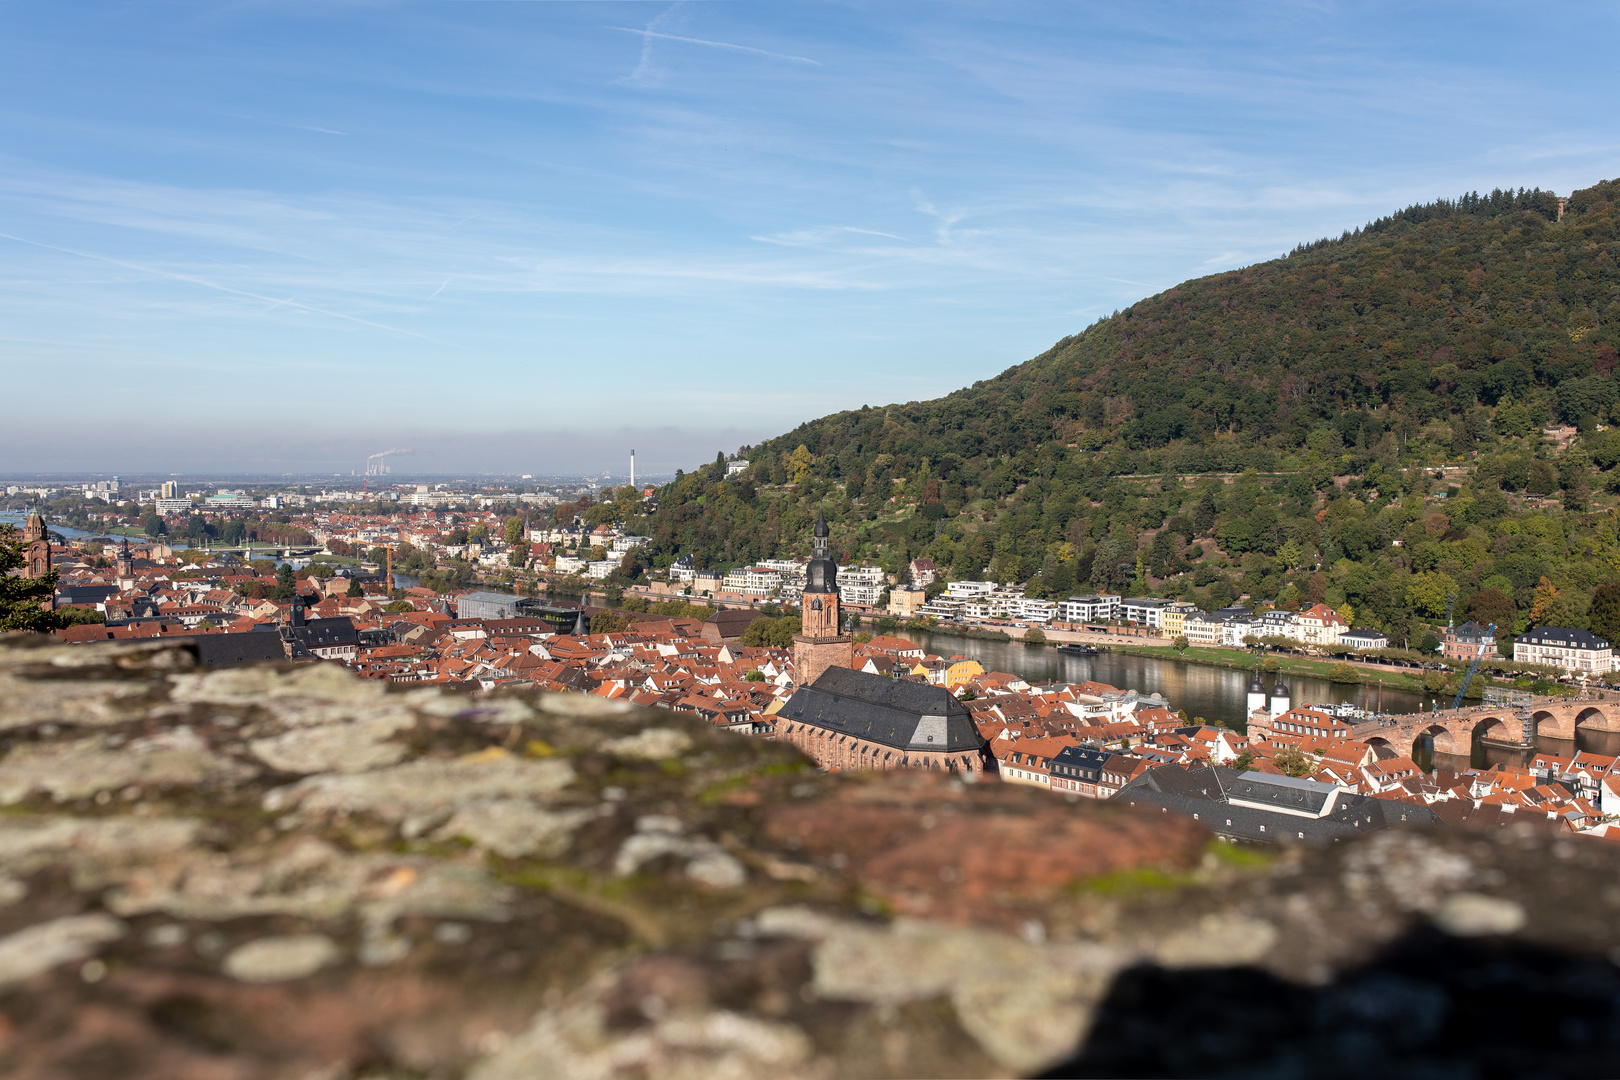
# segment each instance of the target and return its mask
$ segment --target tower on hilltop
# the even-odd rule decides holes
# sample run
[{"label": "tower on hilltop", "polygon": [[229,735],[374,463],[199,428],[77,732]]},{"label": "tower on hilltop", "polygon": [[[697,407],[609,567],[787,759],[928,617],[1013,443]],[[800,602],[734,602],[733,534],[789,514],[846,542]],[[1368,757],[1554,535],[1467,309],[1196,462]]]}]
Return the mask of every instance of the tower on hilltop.
[{"label": "tower on hilltop", "polygon": [[814,533],[813,555],[806,568],[806,580],[802,603],[802,631],[794,636],[794,659],[796,679],[799,686],[809,686],[830,666],[853,668],[853,638],[842,632],[836,563],[831,559],[827,525],[819,511]]}]

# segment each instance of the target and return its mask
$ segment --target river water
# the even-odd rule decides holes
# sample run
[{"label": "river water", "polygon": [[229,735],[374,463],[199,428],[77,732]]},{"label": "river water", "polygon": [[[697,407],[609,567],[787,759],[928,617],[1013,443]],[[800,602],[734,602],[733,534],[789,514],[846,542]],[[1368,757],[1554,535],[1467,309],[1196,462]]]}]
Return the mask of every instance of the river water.
[{"label": "river water", "polygon": [[[1162,694],[1174,709],[1185,710],[1190,717],[1203,717],[1240,731],[1245,729],[1247,691],[1252,672],[1114,653],[1088,657],[1064,653],[1052,646],[1042,647],[917,631],[898,631],[898,635],[914,641],[932,653],[948,658],[957,654],[978,660],[988,670],[999,670],[1019,675],[1032,682],[1093,680],[1122,688]],[[1286,676],[1292,706],[1345,703],[1390,713],[1407,713],[1428,707],[1428,696],[1405,690],[1383,689],[1376,687],[1334,684],[1317,678]]]},{"label": "river water", "polygon": [[[101,537],[106,538],[108,534],[90,532],[47,521],[48,532],[56,533],[65,538],[71,540],[87,537]],[[0,524],[12,524],[20,527],[25,524],[28,515],[22,513],[8,512],[0,514]]]}]

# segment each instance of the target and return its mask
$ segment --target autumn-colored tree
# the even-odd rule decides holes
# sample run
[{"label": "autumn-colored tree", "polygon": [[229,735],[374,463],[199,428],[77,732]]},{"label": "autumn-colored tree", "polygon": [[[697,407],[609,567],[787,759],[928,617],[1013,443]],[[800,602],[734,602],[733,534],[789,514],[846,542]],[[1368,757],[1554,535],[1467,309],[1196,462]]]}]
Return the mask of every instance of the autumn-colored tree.
[{"label": "autumn-colored tree", "polygon": [[1543,625],[1549,612],[1559,597],[1560,592],[1546,576],[1542,576],[1534,591],[1534,596],[1530,616],[1531,625]]},{"label": "autumn-colored tree", "polygon": [[1296,778],[1308,776],[1316,771],[1316,760],[1299,748],[1290,746],[1277,751],[1272,758],[1273,765],[1287,775]]}]

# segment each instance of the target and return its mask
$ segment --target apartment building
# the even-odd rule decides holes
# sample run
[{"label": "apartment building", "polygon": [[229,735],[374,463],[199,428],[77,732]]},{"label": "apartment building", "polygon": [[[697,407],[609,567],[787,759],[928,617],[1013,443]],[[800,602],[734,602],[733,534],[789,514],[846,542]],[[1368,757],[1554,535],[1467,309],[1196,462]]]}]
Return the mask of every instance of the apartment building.
[{"label": "apartment building", "polygon": [[1067,622],[1092,622],[1115,621],[1120,618],[1121,596],[1113,594],[1093,594],[1087,595],[1071,596],[1058,604],[1059,618]]}]

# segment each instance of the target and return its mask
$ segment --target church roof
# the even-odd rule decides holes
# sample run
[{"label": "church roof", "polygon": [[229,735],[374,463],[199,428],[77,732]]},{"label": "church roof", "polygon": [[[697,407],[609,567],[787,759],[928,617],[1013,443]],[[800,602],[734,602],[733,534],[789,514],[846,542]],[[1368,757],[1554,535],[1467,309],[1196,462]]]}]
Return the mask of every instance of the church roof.
[{"label": "church roof", "polygon": [[834,666],[827,669],[812,685],[798,689],[778,713],[779,722],[799,722],[903,750],[971,750],[987,745],[974,723],[968,709],[944,688]]}]

